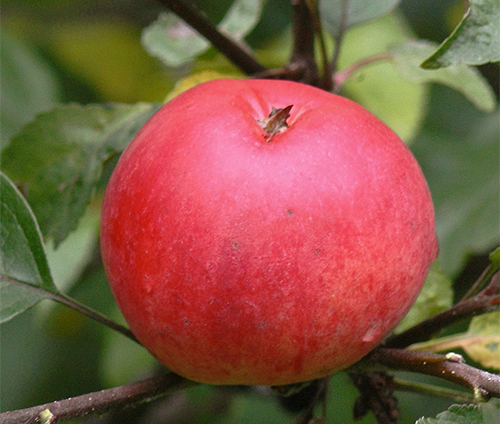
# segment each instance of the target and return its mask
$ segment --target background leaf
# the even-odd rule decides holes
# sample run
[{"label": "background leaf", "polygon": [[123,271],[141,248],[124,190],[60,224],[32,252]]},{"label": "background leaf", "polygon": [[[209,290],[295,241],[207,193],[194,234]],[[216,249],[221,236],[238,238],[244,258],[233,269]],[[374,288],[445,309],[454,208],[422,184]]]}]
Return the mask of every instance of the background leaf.
[{"label": "background leaf", "polygon": [[0,143],[2,147],[6,146],[13,135],[18,132],[22,125],[31,120],[40,111],[50,109],[60,98],[59,82],[54,71],[43,58],[33,49],[21,41],[14,38],[2,28],[2,39],[0,45],[0,76],[0,89],[2,98],[0,118],[1,136]]},{"label": "background leaf", "polygon": [[176,67],[192,60],[197,56],[209,48],[209,43],[173,13],[161,13],[156,21],[144,30],[142,36],[141,40],[145,50],[155,57],[161,60],[165,65]]},{"label": "background leaf", "polygon": [[[104,17],[97,19],[85,19],[63,23],[50,21],[36,32],[47,35],[46,49],[54,59],[65,75],[72,77],[71,86],[75,89],[75,80],[92,88],[99,101],[131,103],[142,101],[161,101],[173,84],[165,71],[158,62],[143,49],[140,42],[140,30],[130,22]],[[82,98],[76,101],[88,103],[95,99]]]},{"label": "background leaf", "polygon": [[17,188],[4,174],[0,172],[0,251],[1,255],[0,262],[0,323],[10,319],[34,305],[45,297],[43,291],[36,291],[26,285],[31,286],[54,292],[58,292],[51,277],[46,258],[40,231],[35,218],[28,205]]},{"label": "background leaf", "polygon": [[143,103],[133,105],[114,104],[83,106],[76,105],[58,106],[49,112],[41,114],[32,122],[25,126],[23,130],[2,153],[1,162],[3,170],[15,181],[22,184],[27,193],[27,198],[38,220],[44,237],[52,237],[57,246],[77,225],[78,221],[84,213],[99,180],[105,161],[121,152],[150,116],[158,109],[158,105]]},{"label": "background leaf", "polygon": [[478,65],[490,62],[495,62],[500,60],[500,2],[497,0],[470,0],[468,9],[460,22],[452,33],[427,60],[422,63],[423,68],[436,68],[448,66],[453,63],[462,62],[474,65]]},{"label": "background leaf", "polygon": [[[176,67],[191,61],[210,47],[209,42],[172,13],[161,13],[158,19],[151,25],[144,30],[141,41],[145,49],[152,55],[156,57],[168,66]],[[258,21],[262,10],[263,0],[235,0],[218,26],[219,30],[227,34],[235,40],[240,42],[254,27]]]},{"label": "background leaf", "polygon": [[398,69],[406,78],[416,83],[423,83],[436,82],[448,86],[461,93],[467,98],[479,109],[488,112],[493,111],[496,105],[495,95],[491,87],[477,69],[469,66],[464,63],[455,63],[446,68],[432,70],[424,69],[420,66],[421,61],[433,51],[435,47],[434,43],[422,41],[411,40],[404,44],[393,46],[389,49]]},{"label": "background leaf", "polygon": [[481,113],[456,92],[438,86],[433,89],[433,100],[424,128],[411,147],[424,172],[432,194],[435,208],[438,240],[440,245],[439,261],[447,275],[454,276],[467,258],[469,254],[489,251],[499,243],[500,225],[500,177],[499,173],[500,153],[497,145],[500,135],[499,121],[500,111],[489,114]]},{"label": "background leaf", "polygon": [[[348,0],[348,9],[347,18],[344,24],[346,28],[365,22],[391,12],[395,7],[399,4],[400,0]],[[345,0],[319,0],[319,6],[321,19],[324,26],[335,38],[341,27],[343,18],[342,13],[344,6]]]}]

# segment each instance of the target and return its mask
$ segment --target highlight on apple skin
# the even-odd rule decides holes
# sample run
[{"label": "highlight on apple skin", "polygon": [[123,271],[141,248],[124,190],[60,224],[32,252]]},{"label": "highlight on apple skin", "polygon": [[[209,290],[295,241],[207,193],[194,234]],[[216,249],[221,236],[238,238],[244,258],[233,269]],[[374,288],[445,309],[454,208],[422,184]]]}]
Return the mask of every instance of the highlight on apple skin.
[{"label": "highlight on apple skin", "polygon": [[166,367],[186,378],[209,384],[280,385],[320,378],[354,364],[376,346],[394,329],[415,301],[437,252],[433,206],[426,181],[412,153],[391,129],[362,107],[347,99],[310,86],[288,81],[254,80],[214,80],[189,89],[163,106],[144,126],[120,158],[106,190],[102,211],[101,242],[103,259],[109,283],[123,315],[139,341]]}]

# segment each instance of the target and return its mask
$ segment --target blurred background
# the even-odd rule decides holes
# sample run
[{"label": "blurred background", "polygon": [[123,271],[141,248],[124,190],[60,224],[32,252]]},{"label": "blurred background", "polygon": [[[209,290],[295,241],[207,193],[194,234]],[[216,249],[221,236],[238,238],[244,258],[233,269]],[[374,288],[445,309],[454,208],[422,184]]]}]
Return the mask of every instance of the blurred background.
[{"label": "blurred background", "polygon": [[[177,68],[167,68],[143,50],[140,40],[142,30],[155,20],[163,8],[159,2],[152,0],[3,0],[1,6],[1,29],[0,64],[1,86],[0,140],[3,146],[34,116],[58,103],[162,102],[180,78],[202,71],[238,72],[214,50],[207,51],[194,63]],[[435,201],[441,250],[441,265],[455,286],[458,297],[487,265],[487,254],[498,242],[498,110],[490,115],[479,111],[464,97],[448,88],[433,86],[415,88],[408,85],[396,87],[409,99],[404,105],[395,102],[397,108],[411,107],[409,119],[387,115],[416,155],[428,180]],[[22,408],[123,384],[159,371],[158,365],[145,351],[123,337],[68,308],[45,301],[0,327],[0,405],[2,411]],[[262,387],[243,388],[199,386],[132,410],[71,421],[75,423],[293,423],[303,402],[300,396],[284,401]],[[71,296],[117,320],[122,320],[107,285],[97,247],[99,204],[92,204],[78,229],[55,251],[48,242],[49,257],[57,286]],[[397,24],[390,20],[374,24],[378,31],[395,40],[408,34],[438,42],[446,38],[463,15],[463,0],[403,0],[395,15]],[[289,43],[286,38],[291,16],[288,0],[273,0],[266,3],[261,21],[246,40],[265,64],[276,66],[287,59]],[[352,411],[357,392],[343,373],[333,376],[330,387],[328,423],[352,423]],[[449,401],[412,394],[401,394],[402,423],[412,423],[424,413],[434,416],[449,406]],[[213,22],[218,22],[231,3],[227,0],[196,0]],[[490,64],[479,68],[499,96],[499,64]],[[370,106],[370,100],[359,94],[363,85],[362,75],[341,93]],[[389,105],[375,105],[383,116]],[[348,51],[340,64],[352,61]],[[361,423],[373,423],[374,419],[368,415]],[[382,78],[391,85],[391,76],[382,74]]]}]

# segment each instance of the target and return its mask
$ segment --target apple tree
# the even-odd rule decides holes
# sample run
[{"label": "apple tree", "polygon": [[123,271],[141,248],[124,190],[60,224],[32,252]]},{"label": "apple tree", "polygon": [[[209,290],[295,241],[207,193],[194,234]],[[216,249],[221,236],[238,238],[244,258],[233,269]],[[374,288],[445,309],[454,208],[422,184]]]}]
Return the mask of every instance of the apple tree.
[{"label": "apple tree", "polygon": [[[499,112],[500,4],[498,0],[441,1],[389,0],[153,0],[138,2],[5,0],[3,4],[1,56],[0,257],[1,423],[103,422],[324,423],[492,423],[500,421],[500,253]],[[166,369],[149,354],[126,324],[108,286],[99,244],[101,208],[105,189],[122,153],[153,115],[179,94],[208,80],[241,79],[289,80],[343,96],[361,105],[387,125],[405,142],[419,163],[433,196],[439,253],[412,308],[390,335],[360,360],[341,371],[312,381],[281,385],[211,385],[189,380]],[[363,314],[375,313],[367,307]]]}]

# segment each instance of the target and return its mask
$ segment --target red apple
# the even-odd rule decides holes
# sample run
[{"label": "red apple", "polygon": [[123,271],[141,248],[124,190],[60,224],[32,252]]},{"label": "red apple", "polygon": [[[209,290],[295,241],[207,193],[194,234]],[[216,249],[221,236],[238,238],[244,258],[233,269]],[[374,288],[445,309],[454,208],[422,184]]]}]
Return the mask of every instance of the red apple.
[{"label": "red apple", "polygon": [[351,365],[377,346],[405,315],[419,293],[429,267],[437,254],[433,206],[426,182],[414,157],[396,134],[364,108],[345,98],[296,82],[259,80],[216,80],[196,86],[173,99],[151,118],[124,152],[107,186],[102,213],[102,252],[107,276],[118,305],[136,337],[163,365],[186,378],[205,383],[279,385],[319,378]]}]

